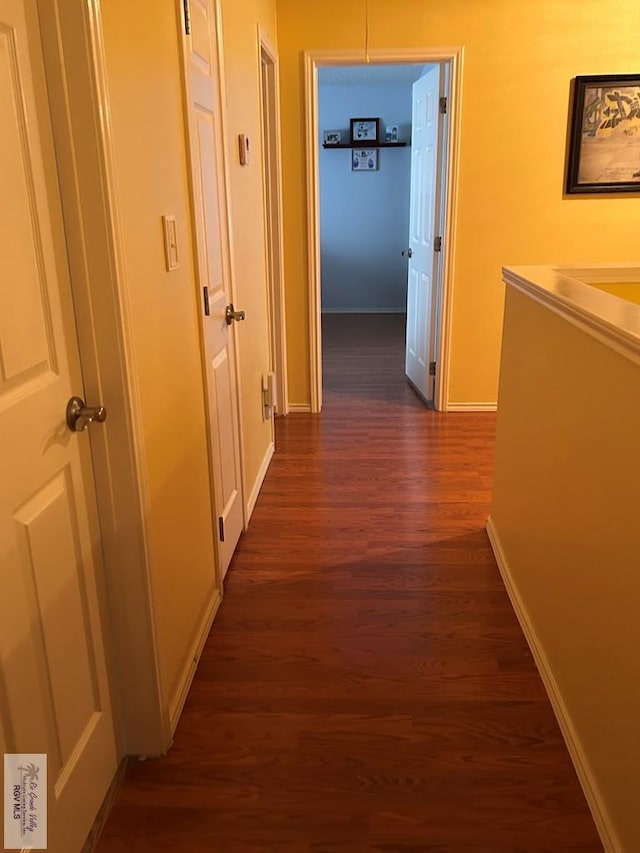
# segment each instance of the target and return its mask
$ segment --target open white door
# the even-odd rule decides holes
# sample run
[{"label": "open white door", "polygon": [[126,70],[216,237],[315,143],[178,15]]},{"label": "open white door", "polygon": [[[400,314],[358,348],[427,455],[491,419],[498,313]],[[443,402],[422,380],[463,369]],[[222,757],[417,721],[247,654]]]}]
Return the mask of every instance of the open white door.
[{"label": "open white door", "polygon": [[220,569],[224,577],[243,527],[240,444],[237,402],[238,394],[233,339],[229,325],[238,320],[243,312],[232,313],[229,284],[228,231],[223,164],[223,142],[221,122],[221,101],[216,21],[216,3],[212,0],[190,0],[190,35],[186,36],[187,79],[192,178],[197,251],[197,271],[200,291],[208,399],[209,439],[216,512],[218,516],[216,535]]},{"label": "open white door", "polygon": [[422,77],[413,84],[412,121],[412,144],[410,206],[409,268],[408,276],[406,347],[405,372],[410,382],[426,401],[432,401],[434,396],[434,375],[430,370],[430,364],[435,364],[435,326],[439,248],[436,243],[437,212],[439,208],[440,146],[440,66],[435,65]]},{"label": "open white door", "polygon": [[[49,851],[67,853],[81,849],[118,766],[100,613],[97,573],[101,554],[88,433],[72,433],[64,421],[68,398],[83,393],[80,365],[42,57],[36,0],[0,0],[0,121],[2,140],[0,162],[0,221],[3,249],[0,301],[0,540],[3,547],[0,574],[0,727],[6,752],[48,754]],[[28,833],[20,846],[32,847]]]}]

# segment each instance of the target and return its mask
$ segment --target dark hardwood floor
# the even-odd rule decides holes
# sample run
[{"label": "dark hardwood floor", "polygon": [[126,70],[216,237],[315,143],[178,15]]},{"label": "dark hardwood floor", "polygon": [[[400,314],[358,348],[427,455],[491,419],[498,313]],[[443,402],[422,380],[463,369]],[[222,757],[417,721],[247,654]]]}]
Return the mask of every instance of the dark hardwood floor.
[{"label": "dark hardwood floor", "polygon": [[166,851],[271,851],[275,853],[358,853],[362,851],[468,853],[598,851],[602,848],[548,700],[502,584],[483,528],[489,511],[495,416],[491,414],[441,414],[426,409],[403,379],[403,317],[336,316],[325,320],[325,404],[322,416],[294,415],[277,421],[277,451],[247,533],[241,541],[227,578],[226,595],[205,649],[172,749],[166,759],[132,764],[98,848],[99,853]]}]

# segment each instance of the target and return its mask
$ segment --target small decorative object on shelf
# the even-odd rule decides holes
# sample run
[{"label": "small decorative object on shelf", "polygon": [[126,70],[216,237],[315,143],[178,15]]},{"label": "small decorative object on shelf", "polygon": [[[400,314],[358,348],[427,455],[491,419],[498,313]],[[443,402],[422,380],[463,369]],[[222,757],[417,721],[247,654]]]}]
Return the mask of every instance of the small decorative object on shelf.
[{"label": "small decorative object on shelf", "polygon": [[396,143],[399,141],[399,133],[397,125],[387,125],[385,131],[385,142],[389,142]]},{"label": "small decorative object on shelf", "polygon": [[350,118],[350,129],[351,143],[359,145],[365,142],[379,143],[379,118]]},{"label": "small decorative object on shelf", "polygon": [[342,135],[340,130],[325,130],[323,138],[324,145],[340,145],[342,141]]},{"label": "small decorative object on shelf", "polygon": [[378,150],[374,148],[375,149],[354,149],[352,152],[352,171],[372,171],[378,169]]}]

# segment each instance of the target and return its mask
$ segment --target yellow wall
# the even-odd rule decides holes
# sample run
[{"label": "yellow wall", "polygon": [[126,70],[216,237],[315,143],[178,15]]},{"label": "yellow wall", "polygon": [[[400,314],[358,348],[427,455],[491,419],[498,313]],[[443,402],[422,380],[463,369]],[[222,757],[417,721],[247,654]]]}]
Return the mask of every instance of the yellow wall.
[{"label": "yellow wall", "polygon": [[[272,44],[276,42],[275,0],[222,0],[223,41],[226,91],[227,134],[231,196],[234,279],[234,296],[237,308],[246,310],[247,320],[238,325],[238,355],[242,379],[241,400],[245,470],[245,499],[249,499],[273,440],[273,423],[262,419],[261,379],[270,371],[265,233],[263,210],[263,182],[260,101],[260,64],[258,48],[258,25]],[[251,161],[249,166],[240,166],[238,152],[238,137],[240,133],[248,134],[251,142]]]},{"label": "yellow wall", "polygon": [[504,557],[504,567],[518,596],[536,644],[554,678],[559,695],[614,831],[620,838],[619,851],[640,851],[637,793],[640,788],[640,681],[637,677],[640,624],[638,618],[640,533],[637,495],[640,470],[637,448],[640,431],[640,367],[511,287],[507,292],[493,497],[491,517]]},{"label": "yellow wall", "polygon": [[[578,74],[627,73],[637,68],[640,5],[634,0],[562,0],[534,4],[529,0],[454,0],[438,4],[415,0],[369,0],[371,48],[461,45],[465,47],[457,250],[455,259],[450,402],[488,402],[496,399],[503,298],[500,269],[505,264],[626,262],[637,260],[637,221],[640,210],[639,197],[594,198],[563,198],[564,172],[570,79]],[[321,3],[278,0],[278,27],[282,91],[286,306],[288,322],[288,361],[291,403],[310,402],[307,309],[304,102],[301,52],[307,49],[355,49],[364,46],[364,0],[325,0]]]},{"label": "yellow wall", "polygon": [[[126,278],[132,319],[137,376],[141,398],[145,462],[150,492],[149,523],[160,659],[169,702],[174,700],[179,678],[190,662],[187,657],[214,589],[214,553],[205,423],[205,408],[189,218],[189,201],[175,1],[171,0],[111,0],[103,4],[104,34],[113,124],[113,138],[126,266]],[[177,216],[180,268],[170,273],[165,271],[161,221],[163,213]]]}]

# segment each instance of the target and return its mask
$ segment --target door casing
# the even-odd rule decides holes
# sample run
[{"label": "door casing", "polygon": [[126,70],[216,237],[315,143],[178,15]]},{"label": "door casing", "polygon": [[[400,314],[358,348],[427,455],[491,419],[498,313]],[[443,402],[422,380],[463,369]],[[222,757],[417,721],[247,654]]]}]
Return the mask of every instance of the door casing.
[{"label": "door casing", "polygon": [[265,215],[267,258],[270,350],[271,370],[275,371],[277,380],[276,397],[278,415],[285,415],[289,412],[286,349],[286,330],[284,280],[284,254],[283,241],[281,160],[279,67],[277,51],[259,26],[258,31],[258,47],[260,59],[261,85],[261,96],[260,101],[261,115],[264,186],[263,187]]},{"label": "door casing", "polygon": [[449,395],[451,325],[457,208],[461,115],[462,75],[464,52],[462,47],[400,49],[386,48],[369,50],[366,59],[360,50],[306,51],[304,55],[305,86],[307,218],[309,329],[311,411],[317,413],[322,409],[322,360],[319,187],[318,67],[325,66],[372,64],[440,64],[448,77],[447,128],[445,147],[442,156],[445,167],[443,177],[443,196],[441,206],[441,230],[443,241],[436,312],[436,358],[437,366],[434,399],[435,409],[447,411]]}]

